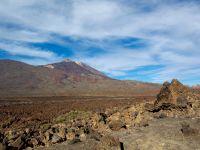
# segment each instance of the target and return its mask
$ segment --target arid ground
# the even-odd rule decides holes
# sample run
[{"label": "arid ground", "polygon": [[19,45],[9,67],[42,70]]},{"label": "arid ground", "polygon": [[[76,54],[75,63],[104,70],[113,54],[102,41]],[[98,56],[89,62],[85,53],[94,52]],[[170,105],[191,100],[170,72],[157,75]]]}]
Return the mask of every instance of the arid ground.
[{"label": "arid ground", "polygon": [[128,97],[94,97],[96,96],[90,97],[72,97],[74,96],[68,97],[57,96],[53,97],[0,97],[0,121],[3,128],[11,128],[17,126],[26,126],[26,124],[38,124],[51,121],[53,118],[71,111],[84,111],[103,112],[107,108],[120,107],[124,107],[128,105],[131,105],[135,103],[147,101],[152,101],[156,98],[152,96],[145,96],[147,97],[142,96]]}]

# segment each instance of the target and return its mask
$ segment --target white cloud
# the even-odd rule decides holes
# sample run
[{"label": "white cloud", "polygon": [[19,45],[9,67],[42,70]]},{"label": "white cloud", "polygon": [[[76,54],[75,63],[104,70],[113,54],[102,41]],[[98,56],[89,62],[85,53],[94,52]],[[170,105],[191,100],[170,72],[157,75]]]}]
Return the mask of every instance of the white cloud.
[{"label": "white cloud", "polygon": [[18,0],[20,1],[12,0],[2,0],[0,8],[0,18],[4,19],[4,22],[12,22],[18,25],[33,29],[38,32],[45,33],[57,33],[63,35],[70,36],[75,35],[80,37],[99,38],[104,38],[108,36],[129,36],[145,38],[150,40],[156,35],[150,34],[153,33],[165,32],[168,34],[167,39],[171,36],[180,39],[185,35],[196,33],[200,28],[198,19],[200,19],[199,11],[199,7],[191,4],[179,5],[170,5],[159,3],[159,1],[151,1],[152,4],[158,3],[160,7],[156,7],[153,11],[145,12],[141,6],[149,4],[147,1],[140,2],[140,7],[136,6],[136,1],[132,0],[129,6],[127,5],[128,1],[110,0],[79,0],[68,2],[64,1],[58,2],[54,0],[48,1],[43,0],[39,1],[32,0],[28,1]]},{"label": "white cloud", "polygon": [[139,51],[131,49],[127,50],[128,49],[113,49],[115,50],[107,53],[104,53],[100,55],[95,57],[91,57],[75,58],[73,59],[77,59],[87,63],[99,69],[111,74],[114,72],[113,76],[117,74],[115,72],[131,70],[131,69],[135,69],[140,66],[155,64],[157,64],[153,59],[151,56],[151,51]]},{"label": "white cloud", "polygon": [[[114,75],[123,75],[125,71],[148,65],[155,65],[159,64],[165,67],[153,75],[153,80],[160,81],[167,80],[173,77],[178,77],[185,80],[191,77],[188,73],[195,73],[200,76],[199,70],[195,68],[200,65],[200,49],[200,5],[194,1],[186,1],[148,0],[87,0],[61,1],[53,0],[49,1],[43,0],[38,1],[34,0],[25,1],[23,0],[1,0],[0,11],[0,26],[0,38],[6,40],[26,42],[55,42],[60,41],[55,34],[63,36],[71,36],[71,37],[92,39],[96,45],[104,48],[107,52],[97,56],[89,57],[84,53],[75,50],[75,55],[73,58],[84,61],[99,69]],[[116,45],[104,43],[103,39],[116,37],[136,37],[147,41],[151,44],[143,49],[128,49]],[[57,57],[52,52],[44,50],[31,48],[24,45],[1,45],[2,50],[4,47],[9,52],[13,54],[21,54],[26,53],[31,56],[39,56],[44,58]],[[20,28],[10,28],[5,25],[11,23]]]},{"label": "white cloud", "polygon": [[56,57],[56,54],[50,51],[43,50],[38,48],[31,47],[27,45],[25,45],[18,43],[14,43],[0,42],[0,50],[5,51],[13,55],[19,55],[33,57],[37,57],[41,58],[48,59]]},{"label": "white cloud", "polygon": [[0,30],[0,39],[15,41],[25,42],[40,43],[45,42],[50,40],[50,37],[46,34],[44,34],[37,32],[21,29],[22,30],[10,29],[1,27]]}]

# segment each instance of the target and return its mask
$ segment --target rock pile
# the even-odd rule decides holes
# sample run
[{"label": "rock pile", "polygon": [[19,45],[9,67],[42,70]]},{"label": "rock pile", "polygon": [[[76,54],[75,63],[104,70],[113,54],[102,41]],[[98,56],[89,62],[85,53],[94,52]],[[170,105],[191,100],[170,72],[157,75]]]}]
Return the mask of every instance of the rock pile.
[{"label": "rock pile", "polygon": [[55,120],[48,124],[42,124],[38,127],[36,128],[32,127],[13,129],[8,129],[4,131],[3,136],[0,141],[2,143],[1,147],[3,147],[3,145],[7,145],[9,150],[10,149],[18,149],[18,150],[27,148],[34,148],[40,146],[50,146],[53,144],[62,142],[66,141],[70,144],[74,144],[80,142],[82,142],[86,140],[86,138],[92,138],[96,140],[100,140],[101,136],[100,134],[93,129],[92,124],[93,126],[92,121],[90,116],[91,114],[84,112],[80,112],[74,111],[76,112],[70,112],[66,114],[55,119]]}]

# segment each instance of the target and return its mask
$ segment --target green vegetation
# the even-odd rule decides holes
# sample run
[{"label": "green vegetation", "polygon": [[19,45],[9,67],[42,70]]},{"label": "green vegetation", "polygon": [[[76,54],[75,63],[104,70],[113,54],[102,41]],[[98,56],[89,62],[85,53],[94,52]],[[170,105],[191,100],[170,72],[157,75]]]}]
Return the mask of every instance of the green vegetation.
[{"label": "green vegetation", "polygon": [[81,111],[71,111],[58,117],[54,120],[57,124],[58,123],[69,122],[70,120],[79,119],[87,119],[90,115],[90,113],[89,112]]}]

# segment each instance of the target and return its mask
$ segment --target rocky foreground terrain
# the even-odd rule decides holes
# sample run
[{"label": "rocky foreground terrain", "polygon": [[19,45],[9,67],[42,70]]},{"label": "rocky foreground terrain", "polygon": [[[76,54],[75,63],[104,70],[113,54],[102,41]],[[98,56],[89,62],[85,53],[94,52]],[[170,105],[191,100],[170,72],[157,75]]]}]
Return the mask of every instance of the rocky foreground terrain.
[{"label": "rocky foreground terrain", "polygon": [[130,105],[123,106],[119,106],[95,113],[90,111],[71,111],[51,119],[51,121],[38,125],[32,125],[20,127],[10,128],[8,124],[2,124],[0,131],[0,150],[11,149],[18,149],[54,150],[75,150],[79,149],[88,150],[157,150],[167,150],[178,149],[182,150],[195,149],[200,149],[200,95],[194,90],[183,85],[177,80],[172,80],[172,83],[164,83],[159,94],[157,95],[157,99],[152,102],[142,102]]}]

